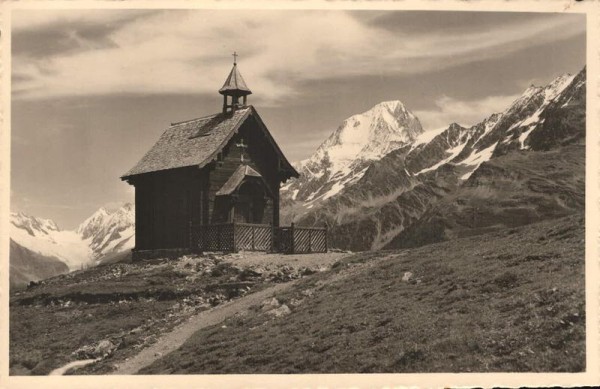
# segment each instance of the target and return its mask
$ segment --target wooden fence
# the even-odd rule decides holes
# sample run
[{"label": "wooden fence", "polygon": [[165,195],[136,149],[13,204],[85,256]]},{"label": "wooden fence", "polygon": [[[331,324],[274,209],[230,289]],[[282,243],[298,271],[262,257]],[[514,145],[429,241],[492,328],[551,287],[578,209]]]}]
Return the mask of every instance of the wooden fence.
[{"label": "wooden fence", "polygon": [[235,246],[233,251],[243,250],[254,251],[273,251],[273,229],[271,225],[254,224],[244,223],[234,223],[234,232],[235,238],[234,240]]},{"label": "wooden fence", "polygon": [[298,227],[293,224],[289,227],[280,227],[277,232],[276,242],[278,250],[277,251],[285,253],[320,253],[327,252],[328,246],[327,231],[327,227]]},{"label": "wooden fence", "polygon": [[190,245],[193,250],[206,251],[235,251],[235,229],[233,223],[219,223],[221,224],[199,225],[191,226],[190,230],[191,240]]},{"label": "wooden fence", "polygon": [[327,234],[327,228],[311,227],[298,227],[294,226],[274,228],[270,225],[243,223],[238,222],[204,225],[190,226],[190,246],[192,250],[203,251],[213,251],[236,252],[240,250],[290,253],[314,253],[327,252],[328,247]]}]

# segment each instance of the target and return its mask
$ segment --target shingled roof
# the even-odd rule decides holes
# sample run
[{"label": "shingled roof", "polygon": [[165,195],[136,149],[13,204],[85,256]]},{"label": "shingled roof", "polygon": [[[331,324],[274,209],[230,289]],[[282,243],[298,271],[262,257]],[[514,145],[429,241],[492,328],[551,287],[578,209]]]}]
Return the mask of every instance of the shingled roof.
[{"label": "shingled roof", "polygon": [[[216,196],[229,195],[235,191],[240,185],[244,180],[247,177],[257,178],[263,180],[262,176],[255,170],[251,167],[247,165],[241,164],[235,171],[221,188],[217,191]],[[267,185],[264,186],[268,187]]]},{"label": "shingled roof", "polygon": [[193,166],[203,167],[215,159],[217,155],[235,134],[246,119],[253,115],[280,156],[283,168],[289,172],[289,176],[298,177],[298,173],[287,160],[264,125],[257,112],[251,105],[237,110],[232,113],[221,113],[174,124],[165,130],[161,137],[136,165],[120,178],[124,180],[136,175],[165,170]]}]

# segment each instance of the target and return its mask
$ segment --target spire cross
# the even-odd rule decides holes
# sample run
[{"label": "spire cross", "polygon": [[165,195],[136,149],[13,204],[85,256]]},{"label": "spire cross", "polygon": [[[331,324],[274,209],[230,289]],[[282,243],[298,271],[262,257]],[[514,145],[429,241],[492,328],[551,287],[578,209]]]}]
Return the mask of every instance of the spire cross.
[{"label": "spire cross", "polygon": [[234,50],[234,53],[232,55],[234,58],[234,65],[238,64],[237,63],[237,59],[238,55]]},{"label": "spire cross", "polygon": [[236,147],[237,147],[241,149],[241,162],[244,162],[244,152],[248,145],[244,144],[243,138],[242,140],[241,138],[240,143],[235,143]]}]

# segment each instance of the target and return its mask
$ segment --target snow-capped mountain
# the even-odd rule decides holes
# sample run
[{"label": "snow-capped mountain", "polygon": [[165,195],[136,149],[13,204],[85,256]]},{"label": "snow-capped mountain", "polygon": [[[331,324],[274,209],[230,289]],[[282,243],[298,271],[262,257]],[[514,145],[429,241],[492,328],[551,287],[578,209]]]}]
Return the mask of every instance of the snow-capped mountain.
[{"label": "snow-capped mountain", "polygon": [[10,238],[21,246],[44,256],[57,258],[68,266],[71,271],[91,264],[93,257],[91,248],[85,244],[78,233],[74,231],[62,231],[52,220],[37,218],[20,212],[18,213],[11,213],[10,219],[11,223]]},{"label": "snow-capped mountain", "polygon": [[[558,77],[545,87],[531,86],[503,112],[493,114],[480,123],[468,128],[462,127],[454,124],[427,143],[423,142],[416,146],[411,152],[416,154],[440,141],[446,144],[444,158],[437,161],[430,159],[431,166],[421,166],[419,171],[416,166],[410,166],[409,170],[416,175],[434,170],[447,163],[453,164],[461,172],[460,179],[465,181],[484,162],[489,161],[493,155],[497,156],[505,153],[510,150],[522,150],[531,149],[529,137],[544,120],[540,116],[573,82],[575,76],[567,74]],[[410,154],[406,157],[411,160]]]},{"label": "snow-capped mountain", "polygon": [[376,249],[384,246],[421,217],[434,203],[476,179],[475,174],[487,161],[515,152],[541,151],[585,141],[585,68],[577,75],[561,75],[545,87],[531,86],[503,112],[493,114],[478,124],[468,127],[453,123],[446,128],[423,132],[417,118],[399,102],[381,103],[366,113],[349,118],[320,146],[312,157],[299,163],[301,178],[285,185],[282,189],[282,221],[294,220],[302,224],[328,224],[331,229],[334,245],[357,250]]},{"label": "snow-capped mountain", "polygon": [[367,111],[350,117],[342,122],[338,128],[323,142],[309,159],[301,161],[295,165],[299,170],[301,178],[283,188],[284,192],[291,193],[294,200],[304,200],[310,202],[315,202],[328,199],[336,194],[345,187],[354,183],[363,176],[370,161],[378,160],[392,151],[414,142],[423,132],[422,126],[416,116],[405,107],[401,101],[396,100],[379,103]]},{"label": "snow-capped mountain", "polygon": [[[11,213],[10,217],[11,227],[10,231],[11,245],[11,266],[15,255],[19,251],[19,262],[23,266],[32,267],[32,263],[27,263],[27,256],[34,263],[33,256],[42,257],[46,260],[55,260],[65,264],[71,271],[95,265],[105,256],[133,248],[135,243],[134,230],[134,210],[132,204],[126,204],[114,211],[101,208],[85,221],[74,231],[62,230],[52,220],[39,218],[21,213]],[[34,269],[29,269],[28,273],[35,273]]]},{"label": "snow-capped mountain", "polygon": [[135,219],[134,208],[132,204],[128,203],[123,206],[115,210],[108,210],[102,207],[91,216],[79,225],[76,232],[92,250],[94,259],[96,259],[102,256],[134,247],[135,229],[134,225]]},{"label": "snow-capped mountain", "polygon": [[310,167],[320,166],[325,167],[331,177],[350,168],[353,163],[359,161],[379,159],[390,152],[408,143],[412,143],[423,131],[422,127],[418,119],[405,107],[400,100],[379,103],[366,112],[352,116],[344,121],[318,148],[314,154],[307,161],[303,161],[299,164],[306,168],[307,174],[321,175],[323,171],[313,172]]}]

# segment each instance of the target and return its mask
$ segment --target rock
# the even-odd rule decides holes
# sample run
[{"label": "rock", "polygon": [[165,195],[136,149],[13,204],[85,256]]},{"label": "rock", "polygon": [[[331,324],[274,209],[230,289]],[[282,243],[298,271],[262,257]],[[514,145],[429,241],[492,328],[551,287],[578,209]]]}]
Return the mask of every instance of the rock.
[{"label": "rock", "polygon": [[81,347],[72,353],[72,355],[76,357],[78,359],[89,359],[94,357],[94,352],[95,348],[94,347],[89,345],[86,345]]},{"label": "rock", "polygon": [[303,276],[311,275],[317,272],[313,269],[308,267],[303,267],[299,269],[299,272],[302,277]]},{"label": "rock", "polygon": [[109,340],[106,339],[99,342],[95,345],[85,345],[71,354],[75,356],[79,359],[90,359],[103,358],[113,353],[117,348],[119,346],[114,344]]},{"label": "rock", "polygon": [[405,282],[409,282],[411,279],[413,275],[413,273],[411,272],[405,272],[402,278],[402,281]]},{"label": "rock", "polygon": [[301,294],[308,297],[313,297],[314,293],[314,289],[306,289],[302,291]]},{"label": "rock", "polygon": [[270,311],[276,308],[280,307],[281,304],[277,298],[273,297],[274,298],[264,300],[261,305],[261,310],[264,312]]},{"label": "rock", "polygon": [[287,315],[291,313],[291,309],[286,305],[284,304],[278,307],[279,308],[272,309],[266,312],[267,314],[272,315],[275,317],[279,317]]},{"label": "rock", "polygon": [[117,347],[117,346],[113,344],[110,340],[104,340],[100,341],[95,348],[95,357],[105,357],[111,354]]},{"label": "rock", "polygon": [[32,281],[31,280],[27,286],[28,289],[40,285],[40,282]]},{"label": "rock", "polygon": [[259,272],[251,269],[245,269],[240,272],[238,276],[240,280],[244,281],[250,279],[259,277],[263,274]]}]

